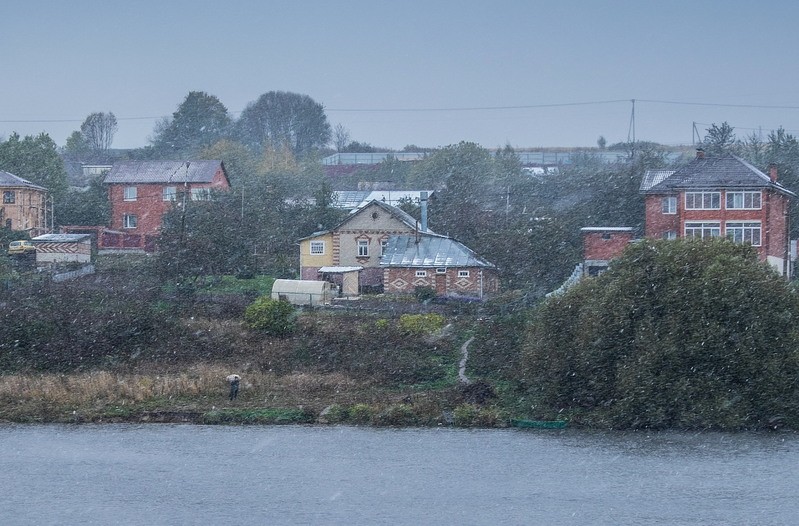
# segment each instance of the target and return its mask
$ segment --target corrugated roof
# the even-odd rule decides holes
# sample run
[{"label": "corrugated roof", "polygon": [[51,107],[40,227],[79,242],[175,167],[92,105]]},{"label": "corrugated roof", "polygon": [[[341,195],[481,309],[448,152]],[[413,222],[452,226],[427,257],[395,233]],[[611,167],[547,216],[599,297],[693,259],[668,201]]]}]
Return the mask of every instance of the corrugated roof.
[{"label": "corrugated roof", "polygon": [[646,193],[655,193],[672,192],[684,189],[750,188],[771,188],[779,192],[792,196],[797,195],[777,183],[772,182],[768,176],[743,159],[730,155],[716,157],[707,157],[695,159],[658,183],[645,190]]},{"label": "corrugated roof", "polygon": [[212,183],[218,169],[223,168],[222,161],[216,160],[190,161],[131,161],[115,163],[104,179],[105,184],[124,183],[160,183],[165,184],[172,183],[176,184],[191,183]]},{"label": "corrugated roof", "polygon": [[417,236],[392,236],[388,241],[383,255],[380,261],[380,266],[391,267],[473,267],[494,268],[494,265],[479,257],[470,249],[456,240],[443,236],[427,234],[421,234],[417,242]]},{"label": "corrugated roof", "polygon": [[427,192],[428,197],[432,196],[435,191],[429,190],[370,190],[365,191],[333,191],[334,197],[333,207],[344,209],[355,209],[365,206],[374,200],[380,201],[393,206],[397,206],[404,200],[410,200],[417,204],[421,201],[421,192]]},{"label": "corrugated roof", "polygon": [[24,187],[33,189],[46,191],[46,188],[43,187],[5,171],[0,171],[0,187]]}]

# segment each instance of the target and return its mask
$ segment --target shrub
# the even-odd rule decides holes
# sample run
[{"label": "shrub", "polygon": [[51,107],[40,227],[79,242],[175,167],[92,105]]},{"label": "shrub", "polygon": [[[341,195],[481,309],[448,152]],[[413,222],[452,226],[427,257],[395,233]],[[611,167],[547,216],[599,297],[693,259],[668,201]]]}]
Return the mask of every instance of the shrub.
[{"label": "shrub", "polygon": [[360,403],[352,406],[349,410],[349,421],[355,424],[367,424],[371,423],[373,411],[369,405]]},{"label": "shrub", "polygon": [[296,323],[296,310],[294,306],[287,302],[272,299],[267,296],[262,296],[246,308],[244,316],[244,320],[247,327],[253,330],[257,330],[280,337],[288,335],[294,331]]},{"label": "shrub", "polygon": [[400,318],[399,323],[400,329],[404,332],[415,335],[431,334],[443,328],[447,319],[443,315],[435,313],[429,313],[427,314],[403,314]]},{"label": "shrub", "polygon": [[414,294],[416,298],[419,302],[428,302],[432,300],[436,297],[436,293],[434,288],[427,286],[420,286],[415,288]]}]

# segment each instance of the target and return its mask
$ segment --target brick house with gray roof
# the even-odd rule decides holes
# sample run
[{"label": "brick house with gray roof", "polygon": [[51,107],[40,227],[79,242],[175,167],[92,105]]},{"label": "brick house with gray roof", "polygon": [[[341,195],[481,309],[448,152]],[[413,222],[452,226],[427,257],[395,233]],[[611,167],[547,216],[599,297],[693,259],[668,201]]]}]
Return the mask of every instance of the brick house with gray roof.
[{"label": "brick house with gray roof", "polygon": [[226,190],[231,187],[223,162],[219,160],[189,161],[137,161],[115,163],[103,180],[108,189],[112,212],[110,229],[103,232],[100,247],[106,249],[141,250],[152,251],[155,247],[155,241],[161,226],[163,216],[176,204],[184,200],[207,200],[212,190]]},{"label": "brick house with gray roof", "polygon": [[767,175],[743,159],[730,155],[706,157],[700,149],[696,158],[686,165],[672,172],[651,172],[644,177],[640,188],[645,200],[645,236],[652,238],[704,238],[724,236],[734,241],[750,243],[758,252],[760,259],[767,262],[783,275],[790,275],[789,205],[796,194],[779,184],[776,166],[771,165]]}]

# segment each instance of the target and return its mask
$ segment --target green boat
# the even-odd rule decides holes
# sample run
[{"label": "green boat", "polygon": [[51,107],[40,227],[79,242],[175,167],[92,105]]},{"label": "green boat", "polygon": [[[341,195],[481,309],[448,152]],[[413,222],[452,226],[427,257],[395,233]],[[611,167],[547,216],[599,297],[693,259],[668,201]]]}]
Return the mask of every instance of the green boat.
[{"label": "green boat", "polygon": [[553,429],[562,429],[567,427],[568,422],[564,420],[549,421],[516,419],[510,419],[511,426],[521,428]]}]

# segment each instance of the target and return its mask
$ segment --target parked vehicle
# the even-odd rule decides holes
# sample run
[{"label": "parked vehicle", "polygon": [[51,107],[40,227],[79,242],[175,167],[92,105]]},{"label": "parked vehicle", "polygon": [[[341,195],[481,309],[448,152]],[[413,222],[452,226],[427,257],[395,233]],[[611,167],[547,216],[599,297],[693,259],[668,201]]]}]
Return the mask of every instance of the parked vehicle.
[{"label": "parked vehicle", "polygon": [[23,240],[16,240],[18,241],[13,241],[9,244],[8,253],[9,255],[28,254],[35,253],[36,249],[34,245],[31,241]]}]

